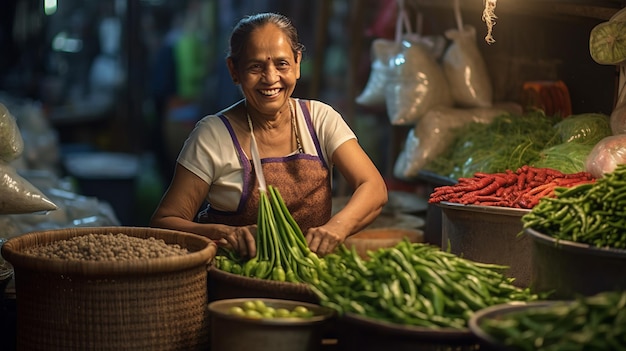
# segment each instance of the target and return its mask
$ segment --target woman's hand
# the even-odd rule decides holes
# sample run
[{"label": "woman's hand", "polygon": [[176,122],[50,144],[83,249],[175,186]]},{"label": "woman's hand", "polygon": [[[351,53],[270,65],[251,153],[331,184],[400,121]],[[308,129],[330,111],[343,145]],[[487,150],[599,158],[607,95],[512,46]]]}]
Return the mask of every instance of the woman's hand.
[{"label": "woman's hand", "polygon": [[345,235],[341,234],[336,230],[332,229],[332,225],[328,224],[318,227],[310,228],[305,235],[308,247],[319,256],[324,256],[332,252],[345,240],[347,233]]},{"label": "woman's hand", "polygon": [[214,225],[215,227],[213,233],[209,236],[216,238],[220,238],[215,241],[220,245],[235,251],[242,257],[247,258],[251,258],[256,256],[256,244],[255,240],[257,225],[241,226]]}]

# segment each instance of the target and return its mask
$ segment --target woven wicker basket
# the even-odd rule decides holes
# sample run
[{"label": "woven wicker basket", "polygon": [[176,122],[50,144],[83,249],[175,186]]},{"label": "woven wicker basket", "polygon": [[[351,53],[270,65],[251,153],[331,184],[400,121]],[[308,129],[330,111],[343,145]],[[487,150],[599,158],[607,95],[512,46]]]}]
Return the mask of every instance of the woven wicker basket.
[{"label": "woven wicker basket", "polygon": [[309,287],[307,284],[276,281],[243,276],[226,272],[211,266],[209,270],[209,301],[238,298],[250,298],[254,297],[292,300],[313,303],[319,303],[319,299]]},{"label": "woven wicker basket", "polygon": [[[188,350],[207,349],[209,345],[209,326],[207,280],[207,268],[216,253],[216,245],[210,240],[198,235],[163,229],[131,227],[95,227],[91,228],[74,228],[35,232],[10,239],[2,247],[2,254],[14,267],[17,310],[17,347],[21,350]],[[187,255],[173,257],[131,261],[103,261],[97,262],[58,260],[37,257],[23,253],[25,249],[90,233],[98,234],[121,233],[134,237],[163,239],[167,244],[177,244],[189,250]]]}]

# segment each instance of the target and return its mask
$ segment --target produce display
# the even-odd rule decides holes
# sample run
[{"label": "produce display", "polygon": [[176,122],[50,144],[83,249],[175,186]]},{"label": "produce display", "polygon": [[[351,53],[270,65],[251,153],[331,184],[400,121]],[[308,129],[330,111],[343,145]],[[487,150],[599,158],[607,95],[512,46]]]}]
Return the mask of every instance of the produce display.
[{"label": "produce display", "polygon": [[314,313],[304,305],[296,305],[292,308],[280,307],[276,308],[272,306],[268,306],[263,300],[257,299],[259,300],[250,300],[244,301],[239,305],[232,306],[226,311],[230,314],[243,317],[255,319],[260,319],[264,318],[268,319],[283,318],[310,318],[314,316]]},{"label": "produce display", "polygon": [[257,256],[247,260],[237,256],[234,252],[224,248],[220,248],[221,254],[215,257],[215,267],[224,271],[245,276],[278,281],[296,282],[309,282],[317,279],[317,271],[324,263],[316,254],[309,249],[302,231],[291,215],[278,190],[269,184],[266,191],[261,191],[258,215],[256,240]]},{"label": "produce display", "polygon": [[553,197],[557,188],[568,187],[594,182],[595,178],[589,172],[582,172],[571,174],[565,174],[557,170],[549,168],[538,168],[525,165],[514,172],[510,170],[499,173],[477,173],[471,178],[460,178],[456,184],[438,187],[434,189],[429,198],[429,203],[436,203],[444,201],[469,205],[497,206],[529,209],[534,207],[544,197]]},{"label": "produce display", "polygon": [[561,118],[547,116],[540,112],[533,112],[520,115],[504,114],[496,117],[488,124],[472,122],[458,128],[453,141],[445,152],[438,158],[425,165],[424,169],[440,175],[455,179],[466,177],[471,177],[477,172],[491,173],[502,172],[508,169],[516,169],[524,165],[531,165],[533,160],[537,159],[544,148],[552,146],[560,142],[555,129],[551,127],[558,122]]},{"label": "produce display", "polygon": [[612,172],[607,174],[593,182],[568,188],[555,188],[555,197],[544,197],[539,202],[530,212],[522,217],[523,227],[532,229],[554,238],[589,244],[593,246],[626,249],[626,238],[623,234],[626,230],[626,164],[621,164]]},{"label": "produce display", "polygon": [[578,298],[574,301],[563,301],[543,306],[529,307],[489,318],[485,318],[478,322],[480,328],[491,337],[502,344],[517,350],[539,351],[560,350],[626,350],[626,292],[607,291],[591,296]]},{"label": "produce display", "polygon": [[34,246],[25,250],[24,253],[38,257],[69,260],[96,261],[103,261],[114,260],[119,261],[158,258],[183,255],[188,253],[188,250],[177,244],[168,244],[162,239],[157,239],[153,237],[143,238],[134,237],[121,233],[96,234],[91,233],[62,240],[59,240],[43,245]]},{"label": "produce display", "polygon": [[557,116],[547,116],[542,111],[526,112],[522,115],[504,114],[496,117],[489,123],[469,123],[457,129],[447,150],[424,166],[425,170],[454,179],[473,177],[476,172],[495,173],[517,169],[525,165],[536,167],[551,168],[566,173],[575,173],[585,171],[585,161],[596,143],[611,134],[609,119],[606,115],[593,113],[574,115],[564,118]]},{"label": "produce display", "polygon": [[332,308],[340,314],[352,313],[387,322],[436,329],[445,328],[462,329],[466,328],[468,320],[475,311],[496,304],[512,301],[530,301],[539,298],[528,289],[519,288],[511,284],[514,279],[505,277],[502,273],[506,266],[474,262],[443,251],[438,247],[421,243],[413,243],[405,240],[390,248],[383,248],[369,252],[369,259],[362,259],[354,249],[350,250],[343,246],[337,251],[324,257],[327,268],[320,276],[319,282],[311,284],[311,289],[318,295],[321,305]]}]

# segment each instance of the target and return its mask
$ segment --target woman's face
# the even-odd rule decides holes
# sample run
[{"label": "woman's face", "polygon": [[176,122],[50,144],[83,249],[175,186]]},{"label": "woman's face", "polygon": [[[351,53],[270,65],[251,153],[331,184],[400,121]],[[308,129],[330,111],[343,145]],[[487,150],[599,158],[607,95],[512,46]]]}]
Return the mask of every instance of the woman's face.
[{"label": "woman's face", "polygon": [[297,81],[300,77],[300,65],[301,53],[298,53],[298,58],[294,57],[291,45],[287,36],[276,26],[271,23],[253,30],[250,35],[245,49],[237,67],[229,60],[228,65],[232,78],[239,82],[244,95],[250,108],[267,115],[274,115],[284,108],[293,92]]}]

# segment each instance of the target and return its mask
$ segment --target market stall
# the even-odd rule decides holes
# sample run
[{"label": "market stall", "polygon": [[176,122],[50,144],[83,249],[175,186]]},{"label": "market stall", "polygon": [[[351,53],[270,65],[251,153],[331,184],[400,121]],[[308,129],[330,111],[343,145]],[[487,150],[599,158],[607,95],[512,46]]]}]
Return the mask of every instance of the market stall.
[{"label": "market stall", "polygon": [[[20,162],[37,162],[36,152],[23,154],[26,144],[10,110],[0,110],[0,220],[3,224],[0,273],[6,333],[15,343],[0,344],[1,349],[90,350],[114,349],[347,351],[352,350],[525,350],[584,349],[591,345],[604,350],[625,348],[626,282],[622,273],[626,267],[626,161],[626,43],[626,11],[624,2],[554,1],[454,1],[390,1],[389,18],[377,17],[371,49],[370,67],[360,95],[350,96],[353,112],[362,109],[382,115],[393,136],[389,152],[388,201],[375,221],[324,256],[312,251],[280,192],[286,190],[265,183],[254,138],[252,162],[259,184],[254,257],[242,255],[230,245],[186,232],[128,225],[133,218],[117,219],[127,201],[112,207],[102,198],[112,194],[112,179],[118,187],[139,173],[137,158],[125,159],[120,170],[87,152],[65,158],[64,168],[84,184],[92,183],[99,196],[80,194],[71,182],[49,170],[20,169]],[[349,200],[342,194],[333,194],[332,214],[342,209]],[[554,37],[571,32],[574,39],[556,51]],[[382,35],[384,26],[393,28],[391,37]],[[517,56],[516,45],[532,51]],[[93,174],[111,173],[104,181]],[[401,180],[404,189],[391,188]],[[120,154],[98,155],[118,159]],[[133,192],[134,184],[120,193]]]}]

